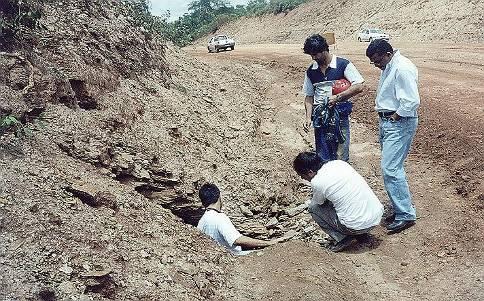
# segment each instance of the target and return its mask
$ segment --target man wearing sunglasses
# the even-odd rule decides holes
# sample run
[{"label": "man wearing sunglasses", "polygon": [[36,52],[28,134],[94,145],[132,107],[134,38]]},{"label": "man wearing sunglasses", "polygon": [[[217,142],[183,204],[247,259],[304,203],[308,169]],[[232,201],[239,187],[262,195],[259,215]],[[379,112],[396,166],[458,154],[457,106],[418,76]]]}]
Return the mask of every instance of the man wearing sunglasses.
[{"label": "man wearing sunglasses", "polygon": [[379,118],[379,138],[381,149],[381,165],[385,188],[393,207],[394,214],[385,219],[388,223],[387,228],[390,234],[399,232],[415,224],[416,216],[416,211],[412,201],[404,168],[404,162],[408,154],[418,123],[417,110],[420,103],[418,88],[418,71],[415,65],[407,58],[400,54],[399,50],[394,50],[387,41],[379,39],[371,42],[366,51],[366,55],[374,66],[382,70],[378,86],[375,102]]}]

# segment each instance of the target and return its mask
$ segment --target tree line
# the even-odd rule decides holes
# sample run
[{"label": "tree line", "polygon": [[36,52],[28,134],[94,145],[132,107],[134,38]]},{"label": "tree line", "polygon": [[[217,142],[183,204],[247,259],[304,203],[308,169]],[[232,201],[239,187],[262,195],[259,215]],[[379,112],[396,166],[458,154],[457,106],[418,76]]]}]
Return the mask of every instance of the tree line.
[{"label": "tree line", "polygon": [[150,32],[159,34],[166,39],[172,41],[179,46],[185,46],[199,38],[211,33],[215,33],[219,29],[225,24],[244,16],[261,16],[267,14],[277,14],[286,13],[308,0],[250,0],[247,5],[239,5],[233,6],[226,0],[195,0],[190,3],[188,7],[188,12],[174,21],[169,22],[170,12],[166,11],[162,16],[153,16],[150,12],[150,4],[149,0],[125,0],[132,13],[133,21],[135,25],[142,26]]},{"label": "tree line", "polygon": [[[154,34],[161,35],[164,39],[173,41],[177,46],[184,46],[207,34],[214,33],[225,24],[244,16],[261,16],[267,14],[285,14],[299,5],[310,0],[250,0],[247,5],[239,5],[233,6],[226,0],[194,0],[189,4],[188,12],[174,21],[169,22],[170,12],[166,11],[160,16],[151,15],[150,0],[120,0],[125,4],[132,25],[144,28],[147,34]],[[36,29],[41,27],[40,19],[43,3],[50,0],[0,0],[0,49],[6,50],[23,41],[27,44],[34,44],[33,38],[27,39]]]}]

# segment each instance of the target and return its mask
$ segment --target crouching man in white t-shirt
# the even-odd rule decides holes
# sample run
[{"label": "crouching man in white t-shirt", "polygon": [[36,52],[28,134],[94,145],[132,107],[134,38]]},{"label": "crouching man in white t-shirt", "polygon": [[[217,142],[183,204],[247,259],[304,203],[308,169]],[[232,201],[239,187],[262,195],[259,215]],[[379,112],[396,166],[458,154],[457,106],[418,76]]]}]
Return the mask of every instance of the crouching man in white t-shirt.
[{"label": "crouching man in white t-shirt", "polygon": [[383,206],[362,176],[357,173],[347,162],[339,160],[324,162],[317,154],[310,152],[303,152],[296,157],[293,163],[294,169],[301,178],[311,182],[313,196],[309,208],[312,217],[325,232],[334,239],[334,243],[328,248],[335,252],[339,252],[351,245],[358,236],[367,233],[374,227],[380,223],[384,210]]},{"label": "crouching man in white t-shirt", "polygon": [[242,248],[256,248],[269,246],[287,239],[285,237],[269,241],[250,238],[239,233],[234,226],[227,215],[221,212],[222,202],[220,196],[220,191],[216,185],[212,184],[203,184],[199,191],[199,196],[203,205],[206,209],[206,211],[198,223],[197,228],[206,234],[236,255],[245,255],[251,251],[243,251]]}]

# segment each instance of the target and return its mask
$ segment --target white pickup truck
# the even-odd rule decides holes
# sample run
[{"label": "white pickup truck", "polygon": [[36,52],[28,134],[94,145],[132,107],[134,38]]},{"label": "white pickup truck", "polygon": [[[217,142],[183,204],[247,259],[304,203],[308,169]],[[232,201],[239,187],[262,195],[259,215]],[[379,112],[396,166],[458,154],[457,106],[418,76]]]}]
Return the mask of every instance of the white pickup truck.
[{"label": "white pickup truck", "polygon": [[371,42],[374,40],[379,39],[383,39],[389,41],[390,37],[390,36],[381,30],[379,29],[373,28],[369,28],[371,29],[364,29],[359,32],[357,36],[357,38],[359,42],[366,41]]},{"label": "white pickup truck", "polygon": [[222,49],[227,50],[225,49],[231,48],[229,49],[234,50],[235,45],[235,41],[227,36],[225,35],[218,35],[213,37],[209,40],[208,45],[207,47],[209,52],[213,51],[218,52]]}]

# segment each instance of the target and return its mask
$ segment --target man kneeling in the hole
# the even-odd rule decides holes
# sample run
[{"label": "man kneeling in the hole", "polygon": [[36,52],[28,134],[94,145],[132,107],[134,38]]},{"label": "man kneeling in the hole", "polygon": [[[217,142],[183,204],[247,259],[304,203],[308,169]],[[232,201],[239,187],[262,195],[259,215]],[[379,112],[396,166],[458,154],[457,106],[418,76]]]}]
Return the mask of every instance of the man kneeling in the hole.
[{"label": "man kneeling in the hole", "polygon": [[220,195],[220,191],[216,185],[207,183],[202,186],[199,191],[199,196],[203,206],[206,208],[206,211],[198,223],[197,228],[213,239],[219,244],[223,246],[236,255],[245,255],[252,251],[244,249],[250,249],[266,247],[288,239],[284,237],[272,240],[264,240],[254,239],[243,235],[238,232],[227,215],[221,211],[222,205],[222,201]]},{"label": "man kneeling in the hole", "polygon": [[377,197],[362,176],[355,171],[347,162],[339,160],[324,161],[314,152],[302,152],[295,159],[293,163],[294,169],[301,178],[310,182],[312,189],[312,198],[308,209],[312,217],[318,224],[334,241],[328,248],[334,252],[342,251],[351,245],[355,240],[364,236],[373,228],[380,223],[384,209]]}]

